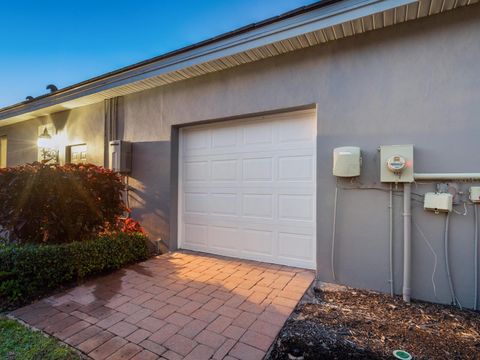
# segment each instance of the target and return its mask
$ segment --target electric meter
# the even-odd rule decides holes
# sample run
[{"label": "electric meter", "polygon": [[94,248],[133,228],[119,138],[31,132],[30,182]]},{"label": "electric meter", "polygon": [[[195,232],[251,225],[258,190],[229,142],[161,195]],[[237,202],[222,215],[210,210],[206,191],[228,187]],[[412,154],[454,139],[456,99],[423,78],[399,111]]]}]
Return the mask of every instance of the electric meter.
[{"label": "electric meter", "polygon": [[380,148],[380,178],[381,182],[394,183],[410,183],[414,181],[414,171],[413,167],[414,163],[414,149],[413,145],[382,145]]},{"label": "electric meter", "polygon": [[387,161],[387,168],[391,171],[396,174],[400,173],[405,169],[406,165],[406,159],[403,157],[399,155],[396,155],[389,157]]}]

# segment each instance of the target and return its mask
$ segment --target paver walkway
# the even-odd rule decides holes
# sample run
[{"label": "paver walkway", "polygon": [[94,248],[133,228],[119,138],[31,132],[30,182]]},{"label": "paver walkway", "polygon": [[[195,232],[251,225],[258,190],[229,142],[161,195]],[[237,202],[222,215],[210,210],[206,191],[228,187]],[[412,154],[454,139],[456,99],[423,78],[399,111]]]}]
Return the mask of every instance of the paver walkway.
[{"label": "paver walkway", "polygon": [[313,272],[301,269],[190,252],[177,252],[158,257],[86,283],[70,290],[16,310],[12,314],[29,324],[57,337],[95,359],[194,359],[262,359],[285,321],[314,278]]}]

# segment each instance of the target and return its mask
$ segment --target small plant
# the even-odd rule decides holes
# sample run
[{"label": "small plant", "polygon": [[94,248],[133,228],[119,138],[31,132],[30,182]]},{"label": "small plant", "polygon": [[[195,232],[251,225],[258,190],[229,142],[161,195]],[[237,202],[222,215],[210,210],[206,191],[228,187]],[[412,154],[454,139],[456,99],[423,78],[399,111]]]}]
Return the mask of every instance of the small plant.
[{"label": "small plant", "polygon": [[118,231],[129,234],[135,233],[146,234],[143,228],[138,221],[135,220],[131,218],[118,218],[114,228],[112,232]]}]

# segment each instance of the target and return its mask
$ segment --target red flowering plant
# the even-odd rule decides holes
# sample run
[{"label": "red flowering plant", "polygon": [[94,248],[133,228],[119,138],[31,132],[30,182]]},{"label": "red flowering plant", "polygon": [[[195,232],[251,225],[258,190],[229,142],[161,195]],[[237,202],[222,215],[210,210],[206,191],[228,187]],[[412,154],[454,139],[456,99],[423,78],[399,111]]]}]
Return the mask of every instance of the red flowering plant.
[{"label": "red flowering plant", "polygon": [[0,169],[0,228],[8,232],[11,240],[20,243],[66,243],[88,239],[103,232],[112,230],[111,223],[117,231],[125,230],[130,232],[141,227],[132,220],[121,220],[128,211],[122,198],[122,194],[125,187],[119,174],[105,168],[89,164],[74,164],[60,165],[35,162],[35,163],[20,166]]},{"label": "red flowering plant", "polygon": [[138,221],[135,220],[129,217],[130,218],[119,218],[117,222],[117,229],[122,232],[125,233],[140,233],[145,235],[145,232],[143,228]]}]

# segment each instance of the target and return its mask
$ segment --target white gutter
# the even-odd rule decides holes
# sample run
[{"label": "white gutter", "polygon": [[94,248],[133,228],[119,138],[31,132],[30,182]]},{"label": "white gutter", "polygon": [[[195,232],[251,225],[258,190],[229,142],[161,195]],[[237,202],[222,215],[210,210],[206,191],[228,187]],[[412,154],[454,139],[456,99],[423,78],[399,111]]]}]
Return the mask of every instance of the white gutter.
[{"label": "white gutter", "polygon": [[316,31],[408,4],[418,2],[415,0],[345,0],[283,20],[251,30],[245,33],[212,43],[138,67],[120,72],[108,77],[89,82],[55,94],[10,108],[0,112],[0,120],[5,119],[65,102],[113,88],[175,71],[239,53],[304,34]]}]

